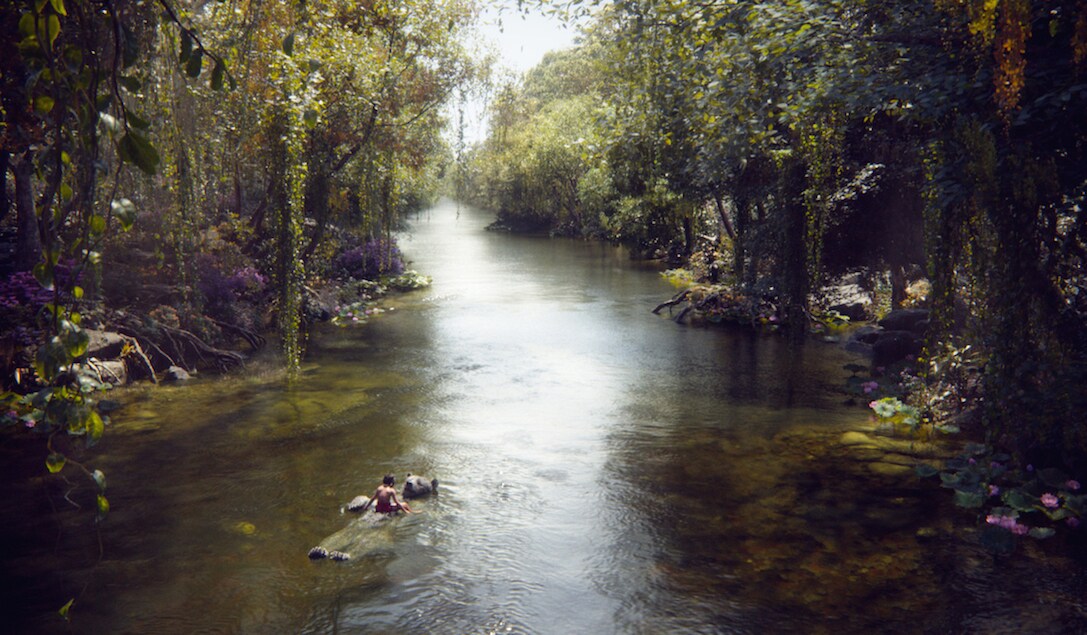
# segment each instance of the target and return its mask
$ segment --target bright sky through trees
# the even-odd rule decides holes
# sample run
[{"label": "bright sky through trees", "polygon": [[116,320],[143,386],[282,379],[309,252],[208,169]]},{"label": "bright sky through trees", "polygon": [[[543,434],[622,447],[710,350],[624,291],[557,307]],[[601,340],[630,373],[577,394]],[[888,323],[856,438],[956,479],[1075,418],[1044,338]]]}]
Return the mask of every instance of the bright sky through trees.
[{"label": "bright sky through trees", "polygon": [[[525,13],[518,9],[516,0],[490,0],[480,20],[478,45],[480,49],[493,49],[498,57],[497,78],[507,74],[521,75],[538,64],[547,52],[572,46],[577,33],[575,27],[567,27],[561,20],[543,15],[536,11]],[[469,144],[484,140],[487,134],[487,119],[485,102],[472,101],[467,106],[465,117],[465,141]]]}]

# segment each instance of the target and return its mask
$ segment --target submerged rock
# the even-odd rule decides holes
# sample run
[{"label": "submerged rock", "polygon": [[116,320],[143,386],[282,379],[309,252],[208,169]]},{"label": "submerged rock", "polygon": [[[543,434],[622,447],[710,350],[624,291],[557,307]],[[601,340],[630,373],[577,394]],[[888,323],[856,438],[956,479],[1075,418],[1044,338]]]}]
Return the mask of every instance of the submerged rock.
[{"label": "submerged rock", "polygon": [[192,378],[189,373],[185,369],[178,366],[170,366],[164,373],[162,380],[164,382],[182,382],[187,381]]}]

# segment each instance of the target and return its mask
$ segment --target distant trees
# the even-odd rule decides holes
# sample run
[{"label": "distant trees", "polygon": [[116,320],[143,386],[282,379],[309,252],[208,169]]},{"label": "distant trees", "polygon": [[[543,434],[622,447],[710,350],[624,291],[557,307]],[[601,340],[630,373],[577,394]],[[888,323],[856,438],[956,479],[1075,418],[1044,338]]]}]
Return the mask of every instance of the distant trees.
[{"label": "distant trees", "polygon": [[[510,220],[529,214],[533,225],[566,233],[606,234],[645,254],[690,256],[703,236],[728,257],[730,279],[742,289],[772,289],[796,322],[805,314],[810,292],[832,274],[861,266],[890,272],[896,302],[904,296],[905,270],[920,266],[933,283],[934,339],[957,336],[985,347],[985,386],[1001,399],[988,414],[992,433],[1030,452],[1087,454],[1087,433],[1078,423],[1087,353],[1084,204],[1087,157],[1087,7],[1082,2],[901,0],[891,2],[796,0],[725,2],[635,0],[621,3],[542,2],[555,11],[596,11],[580,47],[548,59],[519,86],[509,87],[496,111],[491,138],[476,156],[479,200]],[[529,128],[567,133],[521,139],[509,131]],[[556,147],[566,151],[562,182],[554,175]],[[567,77],[566,92],[545,91],[555,77]],[[568,123],[570,103],[582,103],[578,126]],[[594,82],[576,81],[579,68],[591,69]],[[568,151],[580,139],[580,155]]]}]

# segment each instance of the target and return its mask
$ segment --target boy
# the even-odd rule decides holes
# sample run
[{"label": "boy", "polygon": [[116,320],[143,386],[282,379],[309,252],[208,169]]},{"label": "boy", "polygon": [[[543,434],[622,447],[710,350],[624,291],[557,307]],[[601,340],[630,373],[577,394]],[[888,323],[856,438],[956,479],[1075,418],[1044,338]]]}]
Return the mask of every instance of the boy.
[{"label": "boy", "polygon": [[373,495],[359,511],[365,512],[376,499],[375,513],[393,514],[401,510],[407,513],[414,513],[406,503],[402,503],[398,500],[394,484],[394,476],[391,474],[386,474],[383,479],[383,483],[375,491]]}]

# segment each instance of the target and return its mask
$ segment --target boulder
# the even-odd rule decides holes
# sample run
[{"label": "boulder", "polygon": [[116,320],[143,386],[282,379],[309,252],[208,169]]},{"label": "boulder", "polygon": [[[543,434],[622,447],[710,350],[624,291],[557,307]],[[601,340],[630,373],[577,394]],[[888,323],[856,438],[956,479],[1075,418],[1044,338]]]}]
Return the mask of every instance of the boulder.
[{"label": "boulder", "polygon": [[359,495],[350,501],[345,507],[346,510],[353,512],[359,512],[370,501],[370,497],[365,495]]},{"label": "boulder", "polygon": [[83,330],[90,337],[86,354],[88,358],[92,357],[102,360],[111,360],[120,358],[125,345],[131,338],[114,332],[88,329]]},{"label": "boulder", "polygon": [[823,303],[827,308],[849,318],[852,322],[860,322],[868,319],[872,301],[869,293],[860,283],[860,278],[857,274],[850,276],[844,276],[834,284],[824,287],[821,292]]},{"label": "boulder", "polygon": [[929,312],[927,309],[896,309],[887,314],[883,319],[879,320],[878,324],[888,331],[909,331],[918,334],[923,334],[927,328],[928,324]]},{"label": "boulder", "polygon": [[171,366],[164,372],[162,380],[164,382],[182,382],[191,379],[190,374],[185,369],[175,365],[176,366]]}]

